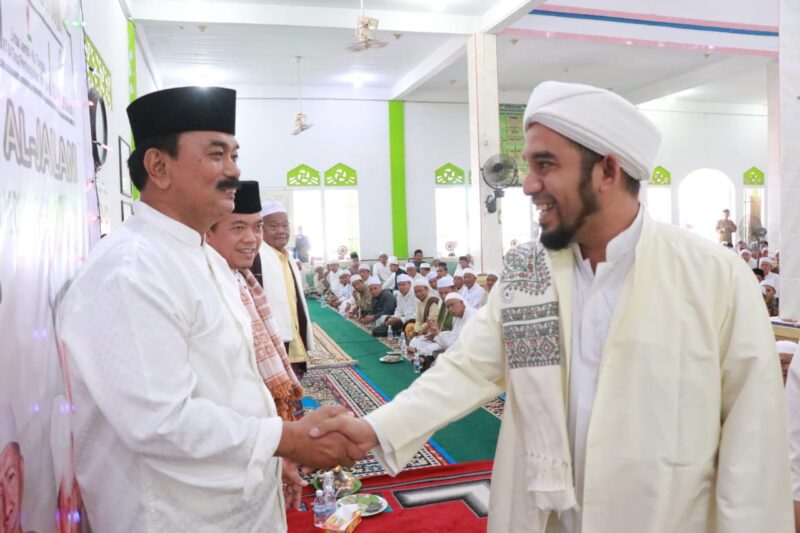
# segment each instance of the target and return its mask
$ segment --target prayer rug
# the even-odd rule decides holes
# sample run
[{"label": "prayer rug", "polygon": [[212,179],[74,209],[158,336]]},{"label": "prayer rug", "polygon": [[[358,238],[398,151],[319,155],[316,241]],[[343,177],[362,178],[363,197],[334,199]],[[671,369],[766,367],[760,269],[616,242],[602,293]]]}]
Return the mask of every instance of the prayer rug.
[{"label": "prayer rug", "polygon": [[[364,480],[361,492],[380,495],[387,500],[389,507],[386,512],[364,519],[357,529],[359,533],[403,532],[416,533],[444,533],[448,532],[475,533],[486,532],[491,472],[493,462],[489,460],[463,463],[400,473],[397,477],[381,476]],[[288,533],[311,533],[320,530],[313,528],[313,514],[310,509],[314,494],[308,489],[304,495],[301,510],[287,510]]]},{"label": "prayer rug", "polygon": [[308,364],[309,368],[328,368],[344,366],[351,366],[358,363],[352,358],[334,341],[330,337],[320,326],[312,323],[315,348],[308,352]]},{"label": "prayer rug", "polygon": [[[304,407],[306,412],[312,411],[319,406],[328,405],[342,405],[360,417],[364,416],[386,402],[381,395],[352,368],[341,367],[339,368],[310,369],[302,380],[305,391]],[[450,462],[437,448],[435,443],[429,441],[412,459],[406,469],[416,469],[447,464]],[[383,466],[369,453],[363,460],[357,462],[351,470],[357,478],[386,474]]]}]

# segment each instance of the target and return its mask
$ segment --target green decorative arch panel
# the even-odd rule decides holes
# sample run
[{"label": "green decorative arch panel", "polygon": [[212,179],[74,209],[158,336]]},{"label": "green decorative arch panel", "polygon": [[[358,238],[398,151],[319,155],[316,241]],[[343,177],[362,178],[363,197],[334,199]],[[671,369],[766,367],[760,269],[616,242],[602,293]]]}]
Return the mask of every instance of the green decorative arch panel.
[{"label": "green decorative arch panel", "polygon": [[340,163],[328,169],[325,173],[325,186],[357,186],[357,172],[349,166]]},{"label": "green decorative arch panel", "polygon": [[743,184],[750,186],[765,186],[765,173],[756,167],[752,167],[743,173]]},{"label": "green decorative arch panel", "polygon": [[464,170],[451,163],[447,163],[435,170],[435,185],[463,185],[465,182],[465,175]]},{"label": "green decorative arch panel", "polygon": [[287,185],[291,187],[316,187],[321,185],[321,180],[319,171],[305,164],[301,164],[287,172]]},{"label": "green decorative arch panel", "polygon": [[650,181],[649,179],[649,185],[662,186],[671,186],[671,172],[662,166],[658,166],[654,168]]}]

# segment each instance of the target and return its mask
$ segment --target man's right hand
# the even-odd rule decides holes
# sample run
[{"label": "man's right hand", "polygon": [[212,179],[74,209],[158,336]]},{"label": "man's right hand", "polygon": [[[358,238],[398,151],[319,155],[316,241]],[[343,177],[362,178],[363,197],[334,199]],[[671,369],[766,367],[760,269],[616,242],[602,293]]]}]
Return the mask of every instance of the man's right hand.
[{"label": "man's right hand", "polygon": [[345,435],[348,439],[357,445],[364,454],[374,447],[378,445],[379,441],[371,425],[363,419],[357,418],[353,416],[336,416],[338,417],[328,418],[322,421],[310,431],[310,436],[316,439],[322,439],[337,434]]},{"label": "man's right hand", "polygon": [[352,414],[343,407],[339,406],[324,406],[306,415],[300,420],[293,422],[284,422],[281,438],[275,455],[288,458],[299,464],[311,467],[328,469],[338,465],[347,466],[352,466],[356,460],[361,459],[365,452],[361,450],[360,446],[352,442],[344,435],[340,433],[332,433],[321,438],[311,438],[309,434],[312,428],[320,426],[324,421],[339,417],[352,418]]}]

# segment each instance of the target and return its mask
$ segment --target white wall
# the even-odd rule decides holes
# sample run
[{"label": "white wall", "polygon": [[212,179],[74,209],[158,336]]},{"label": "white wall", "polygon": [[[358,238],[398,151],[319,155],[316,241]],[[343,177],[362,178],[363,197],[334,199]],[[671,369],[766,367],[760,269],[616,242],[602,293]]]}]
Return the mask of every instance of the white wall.
[{"label": "white wall", "polygon": [[[352,101],[316,100],[303,102],[303,111],[315,126],[299,135],[292,137],[293,117],[297,110],[297,101],[282,99],[239,99],[237,103],[237,139],[240,144],[240,165],[243,179],[258,180],[263,187],[286,187],[286,172],[300,164],[307,164],[324,174],[325,170],[341,162],[358,171],[360,250],[362,256],[374,259],[381,250],[392,250],[389,150],[388,107],[387,101]],[[304,207],[295,205],[296,210]]]},{"label": "white wall", "polygon": [[409,254],[419,247],[428,257],[436,254],[435,170],[446,163],[452,163],[468,172],[469,168],[469,139],[468,108],[467,104],[432,103],[406,103],[405,108],[405,121],[407,200]]}]

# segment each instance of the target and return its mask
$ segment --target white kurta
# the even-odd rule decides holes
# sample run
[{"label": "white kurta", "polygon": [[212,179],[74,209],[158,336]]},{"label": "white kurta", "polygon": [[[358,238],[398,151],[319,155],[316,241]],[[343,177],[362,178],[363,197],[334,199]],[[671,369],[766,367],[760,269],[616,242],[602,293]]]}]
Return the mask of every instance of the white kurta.
[{"label": "white kurta", "polygon": [[394,292],[397,304],[393,316],[400,318],[404,323],[409,320],[412,320],[416,318],[416,298],[413,291],[410,288],[406,295],[404,295],[398,290]]},{"label": "white kurta", "polygon": [[382,285],[382,289],[387,290],[395,290],[396,284],[396,272],[391,272],[391,270],[389,275]]},{"label": "white kurta", "polygon": [[[294,337],[291,313],[283,268],[278,254],[282,253],[270,246],[266,242],[262,242],[259,254],[261,259],[263,287],[273,315],[277,322],[282,342],[291,342]],[[299,275],[294,261],[289,259],[288,263],[292,271],[296,286],[299,290],[301,304],[307,321],[306,332],[306,346],[308,350],[314,349],[313,334],[305,296],[302,291]],[[298,320],[302,320],[302,316],[298,316]]]},{"label": "white kurta", "polygon": [[458,291],[467,304],[474,309],[479,309],[482,305],[483,299],[485,295],[485,291],[477,282],[470,288],[465,285],[462,287],[462,291]]},{"label": "white kurta", "polygon": [[434,338],[434,342],[440,346],[441,348],[446,350],[453,346],[461,334],[469,319],[477,313],[477,310],[465,305],[464,313],[462,317],[453,316],[453,326],[451,331],[442,331]]},{"label": "white kurta", "polygon": [[327,278],[329,285],[331,293],[335,295],[339,295],[341,293],[342,285],[340,281],[338,269],[336,272],[330,271],[327,274]]},{"label": "white kurta", "polygon": [[93,530],[106,532],[221,531],[285,531],[279,460],[272,456],[281,437],[282,423],[256,369],[250,320],[242,304],[235,278],[224,259],[193,230],[143,204],[137,205],[136,215],[99,243],[69,289],[58,311],[59,330],[65,346],[75,405],[74,429],[77,476]]},{"label": "white kurta", "polygon": [[[583,533],[737,533],[793,531],[783,394],[773,335],[760,292],[750,270],[739,258],[683,230],[645,218],[632,267],[627,276],[614,312],[599,368],[595,398],[587,434],[583,502]],[[404,466],[433,432],[475,409],[504,390],[509,389],[495,457],[488,529],[492,533],[534,533],[558,531],[561,525],[532,506],[526,491],[526,471],[518,425],[525,415],[511,399],[520,392],[510,390],[500,314],[503,286],[499,283],[454,346],[439,358],[436,365],[390,402],[366,416],[385,438],[388,463]],[[565,391],[569,391],[574,257],[571,250],[552,253],[553,277],[558,292],[562,335],[562,369]]]},{"label": "white kurta", "polygon": [[373,265],[373,275],[379,278],[383,284],[393,274],[388,264],[385,265],[379,262],[378,262]]}]

